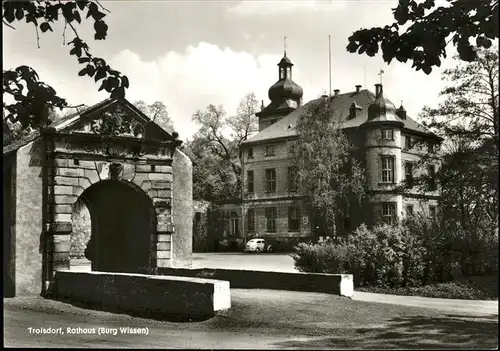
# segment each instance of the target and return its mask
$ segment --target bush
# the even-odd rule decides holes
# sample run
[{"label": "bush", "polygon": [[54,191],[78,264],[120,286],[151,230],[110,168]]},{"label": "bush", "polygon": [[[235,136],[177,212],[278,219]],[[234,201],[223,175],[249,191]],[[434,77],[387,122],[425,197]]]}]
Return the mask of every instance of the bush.
[{"label": "bush", "polygon": [[302,272],[327,273],[336,273],[340,274],[349,272],[347,253],[347,247],[344,245],[336,245],[331,242],[324,242],[316,244],[308,243],[298,243],[292,256],[295,262],[295,267]]},{"label": "bush", "polygon": [[369,287],[359,288],[359,291],[388,294],[393,294],[407,296],[418,296],[438,298],[463,299],[480,300],[498,300],[498,276],[493,276],[471,277],[458,279],[451,282],[437,283],[416,287],[400,287],[392,289],[373,287]]},{"label": "bush", "polygon": [[484,275],[498,272],[498,233],[487,235],[478,229],[465,232],[461,229],[443,225],[420,216],[413,216],[404,220],[400,226],[378,225],[369,229],[363,224],[345,238],[314,244],[298,244],[292,256],[297,269],[304,272],[344,274],[353,274],[355,286],[376,286],[382,288],[407,287],[417,287],[436,282],[445,282],[466,275]]},{"label": "bush", "polygon": [[387,287],[400,286],[403,281],[403,268],[404,245],[400,228],[386,225],[377,226],[370,230],[363,224],[353,232],[347,239],[348,252],[350,253],[351,268],[359,285],[374,285]]},{"label": "bush", "polygon": [[363,224],[348,237],[315,244],[298,244],[293,256],[296,268],[304,272],[315,272],[344,274],[349,273],[353,274],[355,285],[400,286],[403,281],[403,245],[401,231],[398,227],[385,226],[377,226],[371,231]]}]

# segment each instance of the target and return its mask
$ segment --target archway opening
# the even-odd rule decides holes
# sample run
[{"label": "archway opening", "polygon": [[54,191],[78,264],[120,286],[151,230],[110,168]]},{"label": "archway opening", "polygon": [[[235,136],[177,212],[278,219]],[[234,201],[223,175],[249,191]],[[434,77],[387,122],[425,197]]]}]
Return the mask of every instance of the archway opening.
[{"label": "archway opening", "polygon": [[85,257],[91,261],[91,270],[96,271],[136,273],[147,273],[151,267],[151,237],[155,228],[156,218],[152,201],[144,192],[131,184],[116,180],[105,180],[92,185],[80,195],[80,199],[86,206],[90,214],[91,228],[91,235],[85,249]]},{"label": "archway opening", "polygon": [[80,196],[73,206],[72,217],[72,232],[70,238],[70,256],[71,270],[81,270],[86,271],[91,269],[91,262],[85,258],[85,252],[92,233],[91,220],[90,212],[82,198]]}]

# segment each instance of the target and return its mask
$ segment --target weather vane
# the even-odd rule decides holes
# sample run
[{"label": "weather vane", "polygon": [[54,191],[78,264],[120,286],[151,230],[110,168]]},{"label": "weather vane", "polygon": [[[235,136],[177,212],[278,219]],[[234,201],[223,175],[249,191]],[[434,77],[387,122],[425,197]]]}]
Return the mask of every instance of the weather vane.
[{"label": "weather vane", "polygon": [[286,41],[287,37],[288,36],[284,35],[284,56],[286,56]]}]

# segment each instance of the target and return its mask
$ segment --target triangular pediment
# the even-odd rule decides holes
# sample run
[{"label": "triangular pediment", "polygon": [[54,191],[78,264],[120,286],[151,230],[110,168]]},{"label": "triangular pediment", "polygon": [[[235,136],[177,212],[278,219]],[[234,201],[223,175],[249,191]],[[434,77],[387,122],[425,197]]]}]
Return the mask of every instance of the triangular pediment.
[{"label": "triangular pediment", "polygon": [[107,99],[85,110],[65,118],[54,123],[53,125],[57,131],[96,134],[105,134],[109,135],[162,140],[171,138],[170,134],[152,121],[131,103],[125,99]]}]

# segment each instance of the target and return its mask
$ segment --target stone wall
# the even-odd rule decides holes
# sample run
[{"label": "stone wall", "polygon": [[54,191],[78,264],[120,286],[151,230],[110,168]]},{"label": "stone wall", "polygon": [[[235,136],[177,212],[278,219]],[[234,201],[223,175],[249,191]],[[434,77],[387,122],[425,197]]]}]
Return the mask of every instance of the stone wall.
[{"label": "stone wall", "polygon": [[38,138],[10,155],[14,158],[8,163],[14,166],[12,183],[7,181],[4,185],[9,187],[10,200],[4,197],[4,213],[10,214],[4,226],[4,242],[10,250],[4,251],[4,270],[10,283],[9,296],[44,293],[49,287],[55,271],[61,269],[70,269],[70,251],[75,256],[80,256],[90,233],[89,212],[83,213],[77,209],[87,209],[78,200],[91,186],[111,180],[125,184],[135,191],[143,192],[150,200],[156,214],[152,230],[150,251],[151,265],[148,269],[176,266],[185,267],[190,265],[192,236],[192,189],[191,162],[184,154],[176,153],[175,166],[180,175],[176,178],[178,201],[175,202],[179,232],[176,243],[171,243],[174,230],[172,215],[174,183],[171,164],[173,160],[166,154],[161,158],[155,155],[150,159],[147,153],[141,156],[129,155],[119,158],[106,158],[92,150],[72,149],[72,144],[57,141],[45,157],[45,143],[50,143],[52,136]]},{"label": "stone wall", "polygon": [[15,180],[16,154],[12,153],[8,155],[4,155],[3,162],[3,186],[2,190],[3,194],[3,251],[4,297],[15,297],[15,244],[16,246],[15,237],[14,225],[15,223],[15,206],[16,202],[15,193]]},{"label": "stone wall", "polygon": [[52,255],[53,269],[70,269],[70,261],[71,233],[73,229],[73,210],[79,196],[83,194],[86,189],[99,182],[111,179],[110,169],[114,163],[122,165],[122,170],[118,177],[121,181],[126,183],[140,191],[144,191],[150,198],[157,210],[157,224],[156,233],[151,233],[153,242],[157,246],[152,249],[154,253],[153,259],[158,267],[166,267],[171,265],[171,249],[172,217],[171,213],[172,199],[172,168],[167,165],[153,165],[144,160],[121,160],[120,162],[96,161],[91,160],[92,156],[73,158],[67,155],[61,155],[54,158],[52,183],[49,188],[49,194],[53,199],[53,214],[51,226]]},{"label": "stone wall", "polygon": [[174,198],[172,207],[175,231],[172,237],[172,265],[176,267],[190,267],[192,263],[193,210],[192,189],[192,161],[181,151],[176,149],[173,157],[172,170],[174,175],[173,180]]},{"label": "stone wall", "polygon": [[166,268],[164,269],[159,269],[159,273],[170,276],[179,276],[205,278],[229,281],[231,288],[254,289],[269,289],[312,292],[319,292],[339,295],[348,297],[352,297],[354,293],[352,274],[334,274],[312,273],[294,273],[263,271],[220,269],[203,268],[199,269],[186,269]]},{"label": "stone wall", "polygon": [[138,274],[129,274],[94,272],[80,272],[58,271],[55,276],[55,283],[51,292],[53,296],[60,299],[83,303],[90,307],[96,307],[113,311],[128,312],[138,316],[158,318],[173,318],[183,320],[195,319],[195,320],[213,317],[216,311],[225,310],[231,308],[230,289],[229,282],[218,280],[182,277],[154,276]]},{"label": "stone wall", "polygon": [[42,233],[43,227],[42,210],[43,206],[42,185],[42,164],[44,157],[43,142],[39,139],[22,147],[17,151],[15,177],[15,182],[16,210],[14,223],[15,255],[15,296],[40,294],[42,278]]}]

